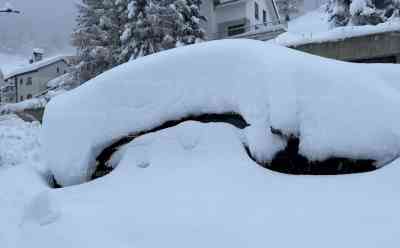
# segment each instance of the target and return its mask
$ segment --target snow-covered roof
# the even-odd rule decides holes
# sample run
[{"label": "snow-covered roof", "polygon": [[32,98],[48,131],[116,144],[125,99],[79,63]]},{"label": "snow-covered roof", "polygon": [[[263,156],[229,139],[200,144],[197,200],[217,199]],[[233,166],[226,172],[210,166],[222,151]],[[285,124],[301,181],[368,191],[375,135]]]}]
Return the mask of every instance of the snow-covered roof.
[{"label": "snow-covered roof", "polygon": [[42,61],[35,62],[26,66],[21,67],[15,70],[10,72],[9,74],[5,75],[5,80],[9,80],[8,79],[18,75],[25,74],[31,72],[36,71],[44,67],[51,65],[60,61],[64,61],[64,62],[68,63],[67,58],[67,56],[59,55],[60,56],[56,56],[41,60]]},{"label": "snow-covered roof", "polygon": [[390,21],[376,25],[352,26],[339,27],[331,29],[328,22],[326,13],[321,9],[306,14],[290,22],[289,23],[289,31],[277,37],[274,41],[276,43],[285,46],[298,46],[313,43],[332,42],[354,37],[391,32],[400,32],[400,19],[394,19]]}]

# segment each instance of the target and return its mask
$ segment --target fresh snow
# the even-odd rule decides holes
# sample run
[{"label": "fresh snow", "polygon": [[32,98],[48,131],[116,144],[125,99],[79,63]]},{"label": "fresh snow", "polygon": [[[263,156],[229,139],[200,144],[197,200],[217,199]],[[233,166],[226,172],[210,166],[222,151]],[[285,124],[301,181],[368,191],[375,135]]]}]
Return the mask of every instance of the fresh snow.
[{"label": "fresh snow", "polygon": [[17,241],[22,217],[25,211],[25,206],[40,192],[48,189],[45,176],[47,173],[41,160],[41,156],[40,127],[39,123],[28,123],[23,121],[16,116],[12,115],[1,115],[0,118],[0,210],[0,247],[4,247],[8,248],[15,247]]},{"label": "fresh snow", "polygon": [[33,98],[31,99],[16,103],[11,103],[0,106],[0,114],[16,113],[21,112],[25,110],[30,110],[35,109],[42,108],[47,104],[47,100],[43,98]]},{"label": "fresh snow", "polygon": [[40,124],[36,122],[30,123],[25,122],[14,115],[0,115],[0,174],[3,169],[24,164],[30,164],[39,167],[41,166],[40,151],[41,144],[39,136],[40,130]]},{"label": "fresh snow", "polygon": [[[384,23],[376,25],[353,26],[337,27],[331,29],[329,24],[327,15],[322,8],[317,10],[312,11],[290,22],[288,32],[282,34],[270,42],[273,42],[285,46],[297,46],[312,43],[320,43],[330,41],[336,41],[348,38],[395,31],[400,31],[400,20],[396,18]],[[358,6],[354,4],[355,8]]]},{"label": "fresh snow", "polygon": [[17,75],[34,71],[46,66],[50,65],[59,61],[66,61],[67,63],[66,58],[67,56],[62,55],[58,55],[56,56],[50,57],[34,63],[25,65],[26,66],[21,66],[14,70],[6,74],[5,72],[4,77],[4,79],[7,79]]},{"label": "fresh snow", "polygon": [[16,237],[16,247],[68,248],[103,247],[125,248],[130,247],[150,248],[163,247],[187,248],[222,247],[240,248],[245,247],[324,247],[328,248],[349,247],[374,248],[378,247],[397,248],[400,241],[400,232],[398,228],[400,200],[397,196],[400,189],[398,177],[400,170],[400,160],[373,173],[345,176],[290,176],[272,172],[262,168],[249,159],[238,137],[236,128],[226,124],[203,124],[195,122],[186,122],[175,127],[142,136],[125,146],[119,158],[119,165],[111,174],[87,184],[39,193],[29,201],[21,214],[20,225]]},{"label": "fresh snow", "polygon": [[261,161],[270,161],[278,150],[282,148],[285,141],[270,133],[270,127],[281,130],[284,134],[301,136],[300,153],[313,160],[323,160],[333,156],[360,159],[373,159],[378,161],[378,167],[400,156],[400,120],[399,116],[400,92],[392,87],[398,79],[382,75],[385,70],[397,74],[397,67],[386,67],[378,69],[360,64],[354,64],[325,59],[258,41],[244,40],[223,40],[204,43],[167,51],[130,62],[109,71],[79,87],[56,98],[47,106],[44,118],[43,142],[46,162],[58,182],[65,186],[86,182],[95,169],[95,158],[106,147],[121,137],[152,129],[170,120],[178,120],[188,116],[209,113],[239,113],[251,126],[239,135],[255,157]]},{"label": "fresh snow", "polygon": [[[400,87],[398,83],[398,65],[359,65],[327,60],[259,42],[244,41],[218,41],[181,48],[136,60],[108,72],[74,90],[53,99],[48,107],[43,128],[37,123],[26,123],[12,115],[0,117],[0,157],[7,158],[0,167],[0,247],[12,248],[33,247],[49,248],[128,247],[152,248],[167,247],[183,248],[226,247],[234,248],[253,247],[327,247],[397,248],[400,241],[399,223],[400,159],[374,172],[342,176],[289,176],[264,169],[250,159],[242,145],[246,143],[257,160],[266,160],[285,145],[285,141],[268,132],[270,124],[288,133],[298,133],[302,139],[310,142],[301,149],[310,155],[344,154],[361,157],[365,154],[392,159],[388,154],[398,152],[399,119],[397,110]],[[86,173],[95,153],[114,139],[131,132],[147,130],[169,119],[211,111],[219,113],[233,111],[242,114],[251,125],[242,131],[226,123],[203,123],[188,121],[167,129],[142,135],[119,149],[111,158],[110,165],[115,169],[109,174],[94,181],[60,189],[51,189],[47,180],[48,171],[42,160],[42,155],[57,179],[66,184],[75,184],[81,168]]]}]

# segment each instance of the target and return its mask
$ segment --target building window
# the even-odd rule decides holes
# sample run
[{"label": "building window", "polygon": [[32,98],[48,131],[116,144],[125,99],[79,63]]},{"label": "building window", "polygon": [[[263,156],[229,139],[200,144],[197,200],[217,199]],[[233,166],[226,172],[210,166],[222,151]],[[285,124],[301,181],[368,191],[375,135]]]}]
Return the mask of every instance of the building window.
[{"label": "building window", "polygon": [[23,78],[21,78],[20,81],[20,85],[23,85]]},{"label": "building window", "polygon": [[30,95],[29,93],[26,98],[29,99],[33,98],[32,97],[31,93]]},{"label": "building window", "polygon": [[28,77],[26,85],[32,85],[32,77]]},{"label": "building window", "polygon": [[60,73],[60,69],[61,68],[57,67],[57,73]]},{"label": "building window", "polygon": [[64,74],[68,73],[67,72],[67,70],[64,70]]},{"label": "building window", "polygon": [[259,20],[259,7],[257,2],[255,2],[254,5],[255,15],[255,19],[258,20]]},{"label": "building window", "polygon": [[263,10],[263,23],[266,24],[267,22],[267,15],[266,10]]},{"label": "building window", "polygon": [[24,99],[24,97],[22,96],[20,96],[20,101],[23,101]]},{"label": "building window", "polygon": [[228,35],[228,36],[232,36],[240,34],[245,32],[245,26],[244,24],[240,24],[240,25],[229,26],[227,31]]}]

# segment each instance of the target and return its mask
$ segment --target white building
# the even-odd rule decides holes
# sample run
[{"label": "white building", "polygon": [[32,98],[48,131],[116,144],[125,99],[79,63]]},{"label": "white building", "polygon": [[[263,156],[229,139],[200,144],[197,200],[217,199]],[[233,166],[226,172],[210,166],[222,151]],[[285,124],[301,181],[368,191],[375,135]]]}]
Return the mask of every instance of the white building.
[{"label": "white building", "polygon": [[39,49],[35,49],[29,65],[20,68],[8,74],[3,76],[3,84],[0,79],[1,88],[0,89],[0,103],[14,103],[26,100],[41,94],[47,89],[47,83],[51,80],[69,72],[70,66],[69,61],[70,57],[63,56],[59,56],[43,59],[43,52]]},{"label": "white building", "polygon": [[205,0],[200,8],[202,15],[206,17],[208,21],[203,24],[206,31],[206,35],[209,40],[227,38],[251,38],[263,40],[272,39],[286,30],[286,22],[280,18],[277,7],[274,0]]}]

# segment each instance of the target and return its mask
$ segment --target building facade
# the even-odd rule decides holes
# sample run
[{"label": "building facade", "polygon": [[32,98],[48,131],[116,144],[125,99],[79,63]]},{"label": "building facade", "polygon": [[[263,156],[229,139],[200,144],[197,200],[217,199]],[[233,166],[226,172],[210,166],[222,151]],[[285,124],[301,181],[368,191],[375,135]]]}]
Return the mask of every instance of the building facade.
[{"label": "building facade", "polygon": [[40,55],[34,53],[34,55],[30,62],[32,62],[27,66],[19,69],[3,77],[3,85],[0,89],[0,93],[1,97],[0,100],[2,104],[7,103],[15,103],[30,99],[46,91],[48,82],[53,79],[65,74],[69,72],[70,68],[70,64],[67,57],[63,56],[59,56],[45,59]]},{"label": "building facade", "polygon": [[208,41],[209,40],[228,38],[248,38],[247,35],[251,35],[255,33],[271,32],[276,34],[262,40],[271,39],[285,31],[286,27],[286,23],[280,16],[276,5],[275,0],[204,0],[200,9],[202,14],[208,21],[203,23],[203,28],[205,29]]}]

